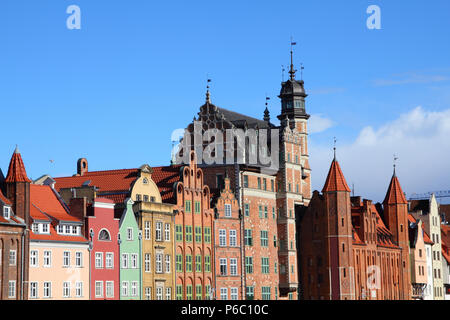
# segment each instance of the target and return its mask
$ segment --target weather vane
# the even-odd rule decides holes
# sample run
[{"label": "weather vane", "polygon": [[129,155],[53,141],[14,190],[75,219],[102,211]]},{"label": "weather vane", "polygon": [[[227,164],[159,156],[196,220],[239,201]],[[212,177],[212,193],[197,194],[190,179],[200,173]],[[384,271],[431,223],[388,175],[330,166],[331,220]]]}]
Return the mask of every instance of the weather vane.
[{"label": "weather vane", "polygon": [[394,154],[393,163],[394,173],[395,175],[396,167],[396,163],[399,158],[395,155],[397,154]]},{"label": "weather vane", "polygon": [[337,140],[335,136],[334,139],[334,149],[333,147],[334,153],[334,159],[336,159],[336,144]]}]

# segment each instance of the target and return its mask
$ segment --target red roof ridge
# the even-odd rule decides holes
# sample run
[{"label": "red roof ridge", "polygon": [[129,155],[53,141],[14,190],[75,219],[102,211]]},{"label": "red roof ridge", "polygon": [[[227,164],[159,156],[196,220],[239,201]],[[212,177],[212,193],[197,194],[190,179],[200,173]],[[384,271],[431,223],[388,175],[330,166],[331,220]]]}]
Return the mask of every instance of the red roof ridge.
[{"label": "red roof ridge", "polygon": [[392,177],[386,196],[383,202],[385,204],[407,204],[407,201],[404,194],[399,181],[395,173]]},{"label": "red roof ridge", "polygon": [[330,192],[341,191],[351,192],[351,191],[346,182],[346,181],[339,164],[337,160],[333,159],[327,178],[325,184],[323,188],[322,193],[326,192]]},{"label": "red roof ridge", "polygon": [[17,147],[13,154],[11,158],[6,179],[4,180],[7,182],[31,182],[31,181],[27,176],[24,164],[20,153]]}]

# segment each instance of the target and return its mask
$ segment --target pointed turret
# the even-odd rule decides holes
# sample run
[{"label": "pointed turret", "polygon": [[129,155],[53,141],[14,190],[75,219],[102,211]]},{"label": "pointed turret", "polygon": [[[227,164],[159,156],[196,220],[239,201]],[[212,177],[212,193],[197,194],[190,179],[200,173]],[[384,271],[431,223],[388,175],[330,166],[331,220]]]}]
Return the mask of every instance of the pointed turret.
[{"label": "pointed turret", "polygon": [[407,204],[407,201],[398,179],[394,171],[386,196],[383,202],[385,205],[396,204]]},{"label": "pointed turret", "polygon": [[332,192],[341,191],[351,192],[351,191],[346,182],[346,181],[339,164],[335,157],[334,158],[329,171],[325,184],[323,188],[322,193],[328,192]]},{"label": "pointed turret", "polygon": [[16,182],[31,182],[31,181],[27,176],[24,164],[21,155],[17,146],[14,152],[10,162],[7,176],[5,180],[5,182],[9,183]]}]

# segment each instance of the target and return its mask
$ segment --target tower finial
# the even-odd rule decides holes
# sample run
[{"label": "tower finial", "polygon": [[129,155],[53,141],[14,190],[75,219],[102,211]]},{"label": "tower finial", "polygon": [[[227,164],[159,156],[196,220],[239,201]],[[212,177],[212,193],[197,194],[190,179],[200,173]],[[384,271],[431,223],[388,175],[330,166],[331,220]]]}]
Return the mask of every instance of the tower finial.
[{"label": "tower finial", "polygon": [[20,153],[17,143],[16,146],[14,153],[18,154],[19,153]]},{"label": "tower finial", "polygon": [[290,71],[289,70],[290,78],[291,80],[295,80],[295,72],[298,71],[294,69],[293,60],[293,46],[297,44],[296,43],[295,41],[294,43],[291,36],[291,49],[290,54],[291,58]]},{"label": "tower finial", "polygon": [[334,160],[336,160],[336,144],[337,140],[335,136],[334,139],[334,149],[333,147],[334,153]]},{"label": "tower finial", "polygon": [[396,163],[398,159],[398,158],[394,153],[393,164],[393,175],[396,176]]},{"label": "tower finial", "polygon": [[211,79],[207,78],[207,85],[206,89],[207,87],[206,96],[206,103],[211,103],[210,96],[209,88],[210,88],[209,84],[211,81]]},{"label": "tower finial", "polygon": [[268,102],[270,99],[271,98],[266,96],[268,95],[266,95],[265,109],[264,114],[264,121],[269,122],[270,120],[270,113],[268,109]]},{"label": "tower finial", "polygon": [[301,80],[303,80],[303,70],[305,69],[303,65],[303,63],[299,64],[301,65]]}]

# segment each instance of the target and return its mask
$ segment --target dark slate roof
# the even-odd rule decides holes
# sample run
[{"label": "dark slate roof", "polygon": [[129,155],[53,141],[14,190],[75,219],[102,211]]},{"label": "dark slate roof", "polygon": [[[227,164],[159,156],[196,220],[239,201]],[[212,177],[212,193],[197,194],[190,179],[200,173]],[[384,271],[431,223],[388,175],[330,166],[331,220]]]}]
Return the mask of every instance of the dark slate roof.
[{"label": "dark slate roof", "polygon": [[248,128],[255,128],[257,127],[261,129],[267,128],[271,128],[275,127],[274,125],[267,122],[263,120],[261,120],[251,117],[232,111],[223,108],[217,107],[218,111],[224,115],[225,119],[225,120],[229,121],[238,128],[244,128],[246,122]]},{"label": "dark slate roof", "polygon": [[411,200],[410,205],[410,212],[413,212],[422,211],[423,214],[428,214],[429,212],[429,200]]}]

